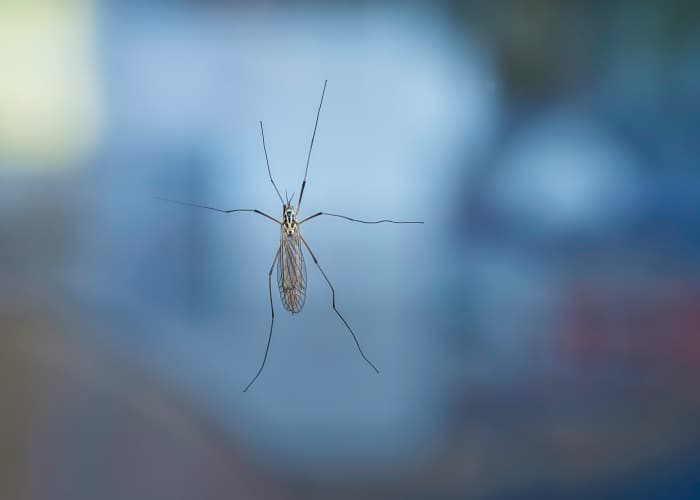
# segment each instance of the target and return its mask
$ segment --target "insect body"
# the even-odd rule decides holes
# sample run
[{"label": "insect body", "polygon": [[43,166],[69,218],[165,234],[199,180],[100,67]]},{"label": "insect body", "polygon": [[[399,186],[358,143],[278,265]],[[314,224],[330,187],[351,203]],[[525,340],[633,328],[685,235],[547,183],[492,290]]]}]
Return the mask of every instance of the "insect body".
[{"label": "insect body", "polygon": [[291,204],[287,203],[284,207],[279,254],[277,261],[277,280],[281,299],[285,309],[293,313],[297,313],[301,311],[305,303],[307,279],[306,267],[302,249],[302,241],[298,225],[295,219],[295,215]]},{"label": "insect body", "polygon": [[269,178],[282,204],[282,221],[277,219],[260,210],[243,208],[227,210],[164,198],[159,199],[173,203],[207,209],[228,214],[240,212],[251,212],[262,216],[280,225],[281,230],[279,247],[275,255],[268,274],[268,283],[271,312],[271,318],[266,349],[262,362],[256,374],[245,388],[244,393],[257,380],[265,365],[268,355],[271,341],[275,315],[272,294],[272,274],[276,264],[278,286],[281,300],[284,308],[293,314],[301,311],[306,300],[307,278],[306,266],[302,248],[304,247],[323,276],[331,291],[332,308],[353,338],[357,348],[364,360],[378,373],[378,369],[365,355],[355,334],[349,324],[336,308],[335,289],[310,247],[300,232],[300,227],[305,223],[319,216],[329,216],[366,224],[392,223],[397,224],[423,224],[419,221],[397,221],[385,219],[374,221],[365,221],[342,215],[325,212],[318,212],[299,221],[297,220],[307,179],[310,158],[326,87],[327,80],[324,84],[307,158],[304,178],[302,182],[296,210],[289,199],[283,200],[271,174],[262,121],[260,125],[263,146]]}]

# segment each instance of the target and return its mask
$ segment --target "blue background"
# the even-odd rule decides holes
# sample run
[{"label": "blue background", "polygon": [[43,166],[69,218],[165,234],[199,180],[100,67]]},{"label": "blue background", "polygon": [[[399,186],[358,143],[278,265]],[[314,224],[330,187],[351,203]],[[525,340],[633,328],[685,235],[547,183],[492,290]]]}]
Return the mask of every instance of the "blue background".
[{"label": "blue background", "polygon": [[[0,373],[2,498],[52,499],[297,498],[700,498],[700,336],[700,119],[700,9],[692,2],[474,2],[335,2],[82,2],[6,2],[0,8]],[[322,216],[303,226],[303,233],[337,290],[337,304],[381,375],[367,367],[330,305],[330,290],[308,256],[308,301],[299,316],[284,312],[273,284],[276,318],[268,366],[248,393],[241,392],[261,362],[270,321],[267,274],[279,241],[279,227],[253,213],[228,215],[158,202],[157,195],[228,209],[257,208],[279,218],[281,207],[267,176],[257,121],[263,120],[272,171],[280,190],[298,194],[323,81],[328,81],[300,217],[322,210],[364,219],[424,220],[424,225],[362,225]]]}]

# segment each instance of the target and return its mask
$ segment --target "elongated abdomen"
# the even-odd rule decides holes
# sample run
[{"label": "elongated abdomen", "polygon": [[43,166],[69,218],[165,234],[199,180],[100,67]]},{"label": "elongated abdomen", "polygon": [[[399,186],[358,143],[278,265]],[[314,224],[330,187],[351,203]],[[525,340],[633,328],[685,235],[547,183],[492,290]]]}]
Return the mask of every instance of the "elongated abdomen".
[{"label": "elongated abdomen", "polygon": [[306,268],[301,246],[302,246],[298,231],[290,236],[283,231],[281,237],[280,254],[277,266],[277,276],[278,286],[282,303],[287,310],[293,313],[297,313],[301,311],[305,302],[307,279]]}]

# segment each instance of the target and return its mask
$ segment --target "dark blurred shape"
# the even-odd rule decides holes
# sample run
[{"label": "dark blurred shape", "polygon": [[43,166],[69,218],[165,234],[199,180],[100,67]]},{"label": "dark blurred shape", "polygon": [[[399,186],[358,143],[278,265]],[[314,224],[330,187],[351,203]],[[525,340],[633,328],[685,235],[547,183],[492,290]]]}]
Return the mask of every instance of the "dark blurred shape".
[{"label": "dark blurred shape", "polygon": [[61,314],[6,300],[0,312],[3,333],[0,337],[0,396],[2,400],[2,424],[0,428],[0,470],[0,498],[16,500],[31,499],[154,499],[287,498],[276,483],[246,460],[244,452],[191,404],[174,394],[169,387],[125,361],[120,355],[82,337],[90,330],[65,317],[66,309]]}]

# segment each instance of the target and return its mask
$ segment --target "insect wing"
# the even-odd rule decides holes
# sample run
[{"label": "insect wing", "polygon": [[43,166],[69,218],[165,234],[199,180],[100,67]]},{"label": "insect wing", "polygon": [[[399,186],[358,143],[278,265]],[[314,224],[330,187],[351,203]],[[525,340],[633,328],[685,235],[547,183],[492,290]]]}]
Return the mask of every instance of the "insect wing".
[{"label": "insect wing", "polygon": [[287,310],[293,313],[297,313],[301,311],[305,302],[307,279],[306,265],[302,251],[302,245],[298,233],[292,235],[288,235],[283,232],[281,238],[279,259],[277,265],[277,276],[278,286],[282,303]]}]

